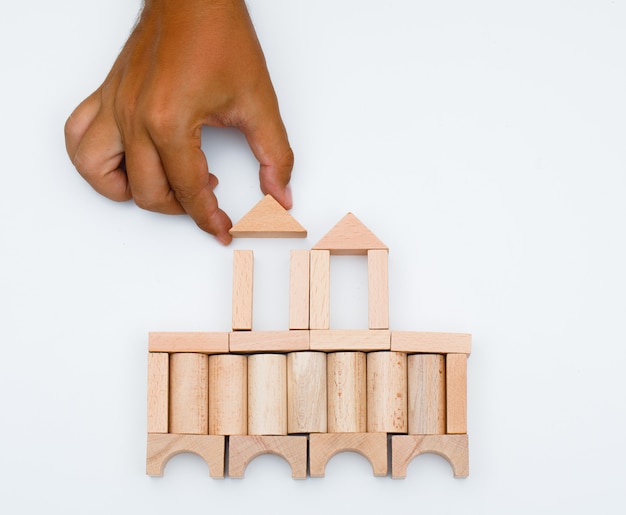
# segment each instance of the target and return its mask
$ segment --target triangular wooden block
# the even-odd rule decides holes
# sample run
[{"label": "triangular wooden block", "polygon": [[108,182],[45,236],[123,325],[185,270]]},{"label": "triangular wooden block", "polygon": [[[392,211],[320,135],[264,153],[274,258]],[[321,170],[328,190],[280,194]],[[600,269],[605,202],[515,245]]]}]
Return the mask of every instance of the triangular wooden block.
[{"label": "triangular wooden block", "polygon": [[263,238],[304,238],[308,235],[306,229],[299,224],[272,196],[268,194],[234,225],[229,232],[234,237]]},{"label": "triangular wooden block", "polygon": [[383,243],[352,213],[348,213],[312,248],[315,250],[329,250],[331,254],[338,255],[360,255],[367,254],[367,250],[388,250],[388,247]]}]

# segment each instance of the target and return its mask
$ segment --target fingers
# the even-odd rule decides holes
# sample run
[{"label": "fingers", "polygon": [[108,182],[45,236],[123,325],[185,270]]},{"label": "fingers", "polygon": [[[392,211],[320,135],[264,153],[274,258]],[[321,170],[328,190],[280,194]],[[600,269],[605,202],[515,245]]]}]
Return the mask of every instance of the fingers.
[{"label": "fingers", "polygon": [[214,235],[222,244],[227,245],[233,240],[228,231],[232,226],[232,222],[225,212],[219,209],[218,202],[213,190],[217,184],[217,178],[213,175],[208,173],[207,163],[198,138],[191,140],[180,139],[178,143],[163,145],[159,148],[159,152],[167,179],[177,200],[183,208],[202,230]]},{"label": "fingers", "polygon": [[263,113],[259,113],[255,118],[241,127],[246,137],[250,147],[260,164],[259,176],[261,189],[264,194],[271,194],[285,209],[290,209],[293,203],[291,189],[289,185],[294,162],[294,154],[289,144],[286,131],[275,103],[270,103],[270,108]]}]

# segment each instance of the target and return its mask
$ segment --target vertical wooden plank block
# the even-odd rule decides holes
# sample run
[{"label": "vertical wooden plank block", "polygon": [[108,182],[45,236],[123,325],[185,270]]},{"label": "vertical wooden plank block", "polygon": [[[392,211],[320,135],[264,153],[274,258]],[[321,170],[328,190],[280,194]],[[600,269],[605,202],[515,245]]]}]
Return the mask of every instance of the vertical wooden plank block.
[{"label": "vertical wooden plank block", "polygon": [[439,354],[415,354],[408,356],[408,433],[417,435],[446,434],[446,400],[445,365],[444,356]]},{"label": "vertical wooden plank block", "polygon": [[155,352],[148,352],[148,410],[147,419],[148,433],[167,433],[168,429],[169,381],[169,356],[167,353]]},{"label": "vertical wooden plank block", "polygon": [[366,354],[362,352],[336,352],[327,354],[328,412],[328,433],[364,433],[367,429],[366,409],[367,401],[366,372]]},{"label": "vertical wooden plank block", "polygon": [[369,352],[367,358],[367,432],[407,433],[407,355],[403,353],[387,351]]},{"label": "vertical wooden plank block", "polygon": [[321,352],[294,352],[287,355],[288,434],[327,432],[327,401],[326,354]]},{"label": "vertical wooden plank block", "polygon": [[254,262],[253,251],[249,250],[235,250],[233,253],[233,270],[232,315],[232,330],[252,330],[253,298],[253,270]]},{"label": "vertical wooden plank block", "polygon": [[446,357],[446,376],[447,432],[449,434],[467,434],[467,354],[448,354]]},{"label": "vertical wooden plank block", "polygon": [[327,250],[312,250],[310,253],[310,322],[309,320],[310,329],[329,329],[330,325],[330,252]]},{"label": "vertical wooden plank block", "polygon": [[389,304],[388,281],[388,251],[377,249],[368,251],[368,311],[369,329],[389,329]]},{"label": "vertical wooden plank block", "polygon": [[310,269],[310,254],[308,250],[291,250],[290,259],[290,298],[289,329],[296,330],[309,329],[309,309],[310,295],[309,291]]},{"label": "vertical wooden plank block", "polygon": [[287,435],[287,358],[285,354],[257,354],[248,356],[248,435]]},{"label": "vertical wooden plank block", "polygon": [[172,353],[170,357],[170,409],[169,432],[176,434],[208,434],[208,355],[196,353]]},{"label": "vertical wooden plank block", "polygon": [[209,435],[247,435],[247,357],[235,354],[209,355]]}]

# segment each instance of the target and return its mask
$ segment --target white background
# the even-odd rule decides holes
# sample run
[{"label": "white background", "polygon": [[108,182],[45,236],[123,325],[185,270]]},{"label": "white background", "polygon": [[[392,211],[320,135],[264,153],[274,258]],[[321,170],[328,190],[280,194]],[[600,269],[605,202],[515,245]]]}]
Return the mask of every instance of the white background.
[{"label": "white background", "polygon": [[[183,217],[166,217],[100,198],[74,171],[65,153],[62,126],[73,107],[101,83],[136,18],[138,0],[7,1],[0,17],[0,136],[3,192],[0,204],[0,513],[302,513],[624,513],[626,406],[625,397],[626,223],[626,3],[622,1],[486,1],[252,0],[249,6],[268,61],[297,161],[293,177],[294,215],[310,232],[306,240],[241,240],[224,249]],[[184,454],[171,460],[162,479],[145,476],[147,332],[162,330],[229,330],[232,248],[254,248],[258,260],[256,328],[283,329],[286,323],[286,280],[281,273],[290,248],[309,248],[348,211],[352,211],[390,247],[391,329],[471,332],[474,336],[468,383],[469,479],[453,479],[449,465],[438,456],[423,456],[411,463],[406,481],[374,477],[364,457],[344,453],[330,460],[325,479],[291,480],[288,464],[274,455],[252,461],[243,480],[212,480],[202,459]],[[240,135],[233,131],[206,130],[204,147],[212,170],[220,177],[220,203],[235,221],[259,200],[256,164]],[[335,310],[351,299],[333,297],[333,325],[349,326],[361,321],[361,310]],[[336,263],[344,276],[362,293],[364,266],[355,259]]]}]

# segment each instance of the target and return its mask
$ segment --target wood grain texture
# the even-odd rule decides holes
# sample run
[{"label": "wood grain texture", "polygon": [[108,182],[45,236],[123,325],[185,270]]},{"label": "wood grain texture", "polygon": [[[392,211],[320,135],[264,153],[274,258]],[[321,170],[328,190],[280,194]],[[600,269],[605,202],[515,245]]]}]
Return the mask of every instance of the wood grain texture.
[{"label": "wood grain texture", "polygon": [[467,435],[393,435],[391,444],[392,452],[392,478],[401,479],[406,477],[408,465],[413,458],[425,453],[432,453],[440,455],[448,461],[452,467],[455,478],[463,478],[469,476],[469,464],[468,441]]},{"label": "wood grain texture", "polygon": [[208,354],[225,353],[229,352],[229,332],[151,332],[149,335],[149,352],[156,352],[179,353],[203,353]]},{"label": "wood grain texture", "polygon": [[438,354],[416,354],[408,356],[408,434],[446,434],[446,393],[445,370],[445,356]]},{"label": "wood grain texture", "polygon": [[367,406],[366,359],[366,354],[362,352],[337,352],[327,354],[328,433],[363,433],[367,431],[367,423],[366,410]]},{"label": "wood grain texture", "polygon": [[291,250],[290,257],[290,290],[289,311],[289,329],[293,329],[304,330],[309,329],[310,277],[310,252],[307,250]]},{"label": "wood grain texture", "polygon": [[210,477],[215,478],[224,478],[225,448],[225,438],[221,436],[197,435],[157,434],[148,434],[147,447],[146,473],[151,476],[162,476],[167,462],[175,455],[187,452],[196,454],[203,458],[209,467]]},{"label": "wood grain texture", "polygon": [[235,354],[209,355],[209,435],[247,435],[247,357]]},{"label": "wood grain texture", "polygon": [[413,353],[433,353],[442,354],[455,353],[470,354],[471,350],[471,334],[456,333],[423,332],[401,331],[392,331],[391,336],[391,350],[400,352]]},{"label": "wood grain texture", "polygon": [[257,354],[248,356],[248,435],[287,435],[287,357],[283,354]]},{"label": "wood grain texture", "polygon": [[232,327],[233,331],[242,330],[252,330],[253,306],[253,278],[254,260],[253,251],[249,250],[233,250],[233,281],[232,304]]},{"label": "wood grain texture", "polygon": [[387,330],[311,330],[309,338],[311,350],[330,352],[337,351],[365,351],[386,350],[390,350],[390,332]]},{"label": "wood grain texture", "polygon": [[324,330],[330,328],[330,253],[326,250],[314,250],[310,252],[310,306],[309,323],[310,329],[319,329]]},{"label": "wood grain texture", "polygon": [[448,354],[446,357],[446,386],[447,420],[447,433],[452,434],[460,434],[467,433],[467,354]]},{"label": "wood grain texture", "polygon": [[335,455],[341,452],[357,452],[369,460],[375,476],[386,476],[388,471],[388,450],[387,435],[383,433],[327,433],[325,434],[311,434],[309,438],[310,449],[309,453],[310,473],[311,477],[324,477],[327,462]]},{"label": "wood grain texture", "polygon": [[275,200],[272,196],[268,194],[260,201],[233,226],[229,232],[234,237],[265,238],[304,238],[308,235],[305,228]]},{"label": "wood grain texture", "polygon": [[369,329],[389,329],[389,299],[388,276],[388,250],[369,250],[367,254],[368,256],[368,317]]},{"label": "wood grain texture", "polygon": [[169,356],[167,353],[155,352],[148,352],[148,394],[147,405],[148,409],[147,418],[147,429],[149,433],[168,433],[169,407]]},{"label": "wood grain texture", "polygon": [[170,355],[170,403],[169,432],[176,434],[208,434],[208,404],[209,400],[208,393],[209,384],[208,373],[208,356],[200,353],[175,353]]},{"label": "wood grain texture", "polygon": [[285,331],[235,331],[230,334],[230,351],[234,353],[280,352],[284,353],[309,350],[309,330],[287,330]]},{"label": "wood grain texture", "polygon": [[307,436],[231,436],[229,440],[229,477],[236,478],[242,478],[246,467],[255,457],[265,454],[273,454],[283,457],[291,467],[293,479],[307,479]]},{"label": "wood grain texture", "polygon": [[402,433],[407,433],[407,354],[388,351],[368,352],[367,359],[367,432]]},{"label": "wood grain texture", "polygon": [[288,413],[288,434],[327,432],[327,374],[326,354],[319,352],[294,352],[287,355]]},{"label": "wood grain texture", "polygon": [[315,250],[329,250],[332,255],[366,255],[368,250],[378,249],[379,250],[388,250],[388,247],[383,243],[352,213],[348,213],[312,248]]}]

